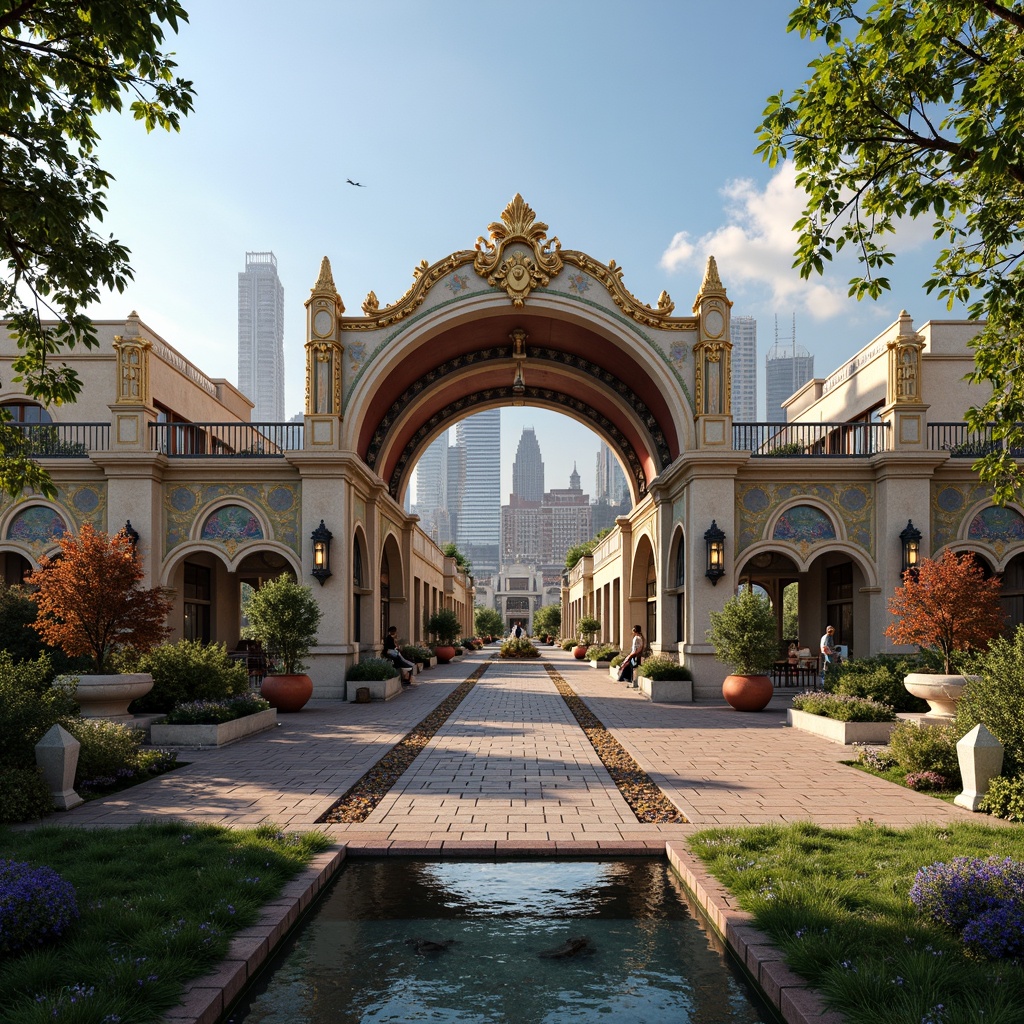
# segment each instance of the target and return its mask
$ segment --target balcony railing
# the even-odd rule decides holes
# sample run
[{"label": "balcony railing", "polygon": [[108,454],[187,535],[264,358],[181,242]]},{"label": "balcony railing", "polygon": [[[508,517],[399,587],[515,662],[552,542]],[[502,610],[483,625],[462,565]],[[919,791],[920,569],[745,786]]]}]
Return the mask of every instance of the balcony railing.
[{"label": "balcony railing", "polygon": [[733,428],[733,450],[748,451],[755,457],[865,457],[887,450],[887,423],[845,422],[791,423],[765,422],[761,423],[734,423]]},{"label": "balcony railing", "polygon": [[164,423],[150,424],[150,439],[151,449],[171,457],[186,457],[261,458],[282,457],[286,451],[301,449],[303,442],[303,423],[191,423]]},{"label": "balcony railing", "polygon": [[86,458],[91,452],[109,449],[110,423],[31,423],[7,422],[4,426],[22,435],[27,445],[25,453],[29,458]]},{"label": "balcony railing", "polygon": [[[933,450],[948,451],[952,457],[976,459],[1007,447],[1003,441],[992,437],[996,424],[986,424],[982,430],[971,430],[965,422],[929,423],[929,447]],[[1024,458],[1024,449],[1009,447],[1009,454],[1014,458]]]}]

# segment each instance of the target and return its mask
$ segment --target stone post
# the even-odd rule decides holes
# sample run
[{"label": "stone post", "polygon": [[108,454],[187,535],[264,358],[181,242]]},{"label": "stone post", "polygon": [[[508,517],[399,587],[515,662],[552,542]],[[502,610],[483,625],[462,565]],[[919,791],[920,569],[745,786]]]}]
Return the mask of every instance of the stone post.
[{"label": "stone post", "polygon": [[55,724],[35,746],[36,763],[42,771],[45,779],[50,788],[55,808],[61,810],[68,810],[82,803],[83,799],[76,793],[73,787],[81,743],[59,725]]},{"label": "stone post", "polygon": [[955,804],[976,812],[988,789],[991,779],[1000,774],[1003,757],[1003,747],[995,736],[982,724],[978,724],[956,744],[958,757],[964,789],[954,800]]}]

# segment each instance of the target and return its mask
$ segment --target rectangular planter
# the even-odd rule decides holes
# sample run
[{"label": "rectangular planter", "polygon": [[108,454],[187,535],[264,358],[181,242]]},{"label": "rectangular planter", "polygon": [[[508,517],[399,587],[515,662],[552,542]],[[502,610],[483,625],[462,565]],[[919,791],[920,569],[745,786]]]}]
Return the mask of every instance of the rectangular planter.
[{"label": "rectangular planter", "polygon": [[654,680],[641,674],[637,677],[637,682],[640,692],[649,699],[656,702],[693,702],[693,685],[691,680]]},{"label": "rectangular planter", "polygon": [[275,727],[278,710],[271,708],[227,722],[215,724],[155,724],[150,727],[150,743],[155,746],[164,746],[197,748],[222,746]]},{"label": "rectangular planter", "polygon": [[787,724],[794,728],[812,733],[836,743],[847,745],[858,743],[888,743],[892,729],[896,723],[886,722],[850,722],[840,721],[792,709],[787,709]]},{"label": "rectangular planter", "polygon": [[348,702],[356,702],[356,691],[361,687],[368,687],[371,701],[388,701],[402,692],[401,676],[394,676],[384,680],[353,680],[346,683]]},{"label": "rectangular planter", "polygon": [[613,666],[609,665],[609,676],[611,680],[616,681],[618,680],[618,673],[621,666]]}]

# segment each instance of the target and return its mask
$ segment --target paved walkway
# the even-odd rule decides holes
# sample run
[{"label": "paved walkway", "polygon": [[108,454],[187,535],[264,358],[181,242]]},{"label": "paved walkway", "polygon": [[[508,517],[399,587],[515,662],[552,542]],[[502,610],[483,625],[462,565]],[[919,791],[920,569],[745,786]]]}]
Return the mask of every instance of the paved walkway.
[{"label": "paved walkway", "polygon": [[[707,826],[803,820],[838,826],[869,819],[890,825],[972,819],[969,812],[840,765],[851,750],[784,726],[789,697],[778,693],[763,713],[738,713],[721,701],[655,705],[560,649],[542,647],[542,660],[527,662],[489,661],[486,673],[373,813],[362,824],[315,825],[318,818],[397,742],[494,651],[489,648],[417,676],[420,682],[389,703],[354,704],[314,700],[300,713],[280,716],[278,728],[218,750],[182,752],[189,766],[116,795],[82,805],[58,819],[71,826],[117,825],[170,816],[234,826],[271,821],[289,829],[321,827],[347,846],[349,853],[498,853],[663,852],[665,843]],[[546,674],[541,661],[551,663],[688,819],[688,824],[639,824]]]}]

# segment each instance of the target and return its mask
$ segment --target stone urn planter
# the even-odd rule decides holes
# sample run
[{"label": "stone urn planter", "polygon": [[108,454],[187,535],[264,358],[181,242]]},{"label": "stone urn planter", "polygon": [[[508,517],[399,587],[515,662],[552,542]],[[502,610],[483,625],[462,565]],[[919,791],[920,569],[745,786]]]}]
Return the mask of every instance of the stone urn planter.
[{"label": "stone urn planter", "polygon": [[135,717],[128,713],[128,706],[132,701],[149,693],[154,684],[151,673],[133,673],[129,674],[87,675],[79,677],[75,692],[75,698],[81,709],[82,716],[86,718],[104,718],[116,721],[130,721]]},{"label": "stone urn planter", "polygon": [[722,688],[723,697],[736,710],[753,712],[763,710],[773,697],[774,689],[771,679],[766,675],[750,675],[732,674],[725,678]]},{"label": "stone urn planter", "polygon": [[578,644],[573,649],[573,654],[576,659],[581,660],[585,659],[589,647],[585,644]]},{"label": "stone urn planter", "polygon": [[309,676],[301,673],[289,674],[267,675],[261,685],[261,694],[274,708],[283,713],[292,713],[300,711],[312,696],[313,684]]},{"label": "stone urn planter", "polygon": [[434,649],[434,654],[439,664],[448,664],[456,655],[456,650],[453,646],[445,645],[437,645]]},{"label": "stone urn planter", "polygon": [[952,719],[956,713],[956,704],[966,684],[965,676],[957,674],[910,673],[904,677],[904,686],[912,695],[927,701],[930,710],[925,717],[929,719]]}]

